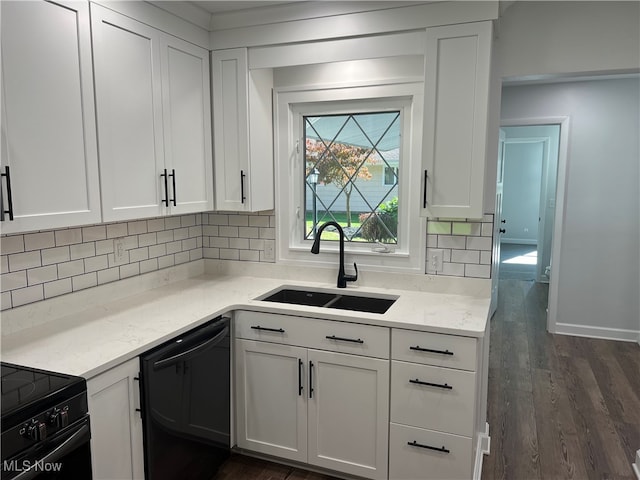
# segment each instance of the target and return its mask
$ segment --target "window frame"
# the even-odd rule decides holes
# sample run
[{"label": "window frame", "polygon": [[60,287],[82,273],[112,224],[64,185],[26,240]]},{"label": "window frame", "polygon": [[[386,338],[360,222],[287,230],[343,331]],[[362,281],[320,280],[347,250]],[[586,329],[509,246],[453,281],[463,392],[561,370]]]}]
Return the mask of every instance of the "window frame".
[{"label": "window frame", "polygon": [[322,242],[319,256],[309,253],[313,241],[304,239],[305,189],[304,179],[305,153],[303,116],[388,111],[401,111],[402,158],[399,165],[400,174],[398,191],[399,207],[398,245],[387,245],[387,251],[374,243],[364,242],[345,242],[346,263],[356,262],[364,270],[396,271],[410,273],[423,273],[426,247],[426,221],[420,214],[419,193],[420,185],[418,173],[422,162],[423,83],[403,83],[354,87],[290,89],[275,90],[274,97],[276,180],[276,198],[277,262],[287,264],[336,266],[335,254],[339,251],[338,242]]}]

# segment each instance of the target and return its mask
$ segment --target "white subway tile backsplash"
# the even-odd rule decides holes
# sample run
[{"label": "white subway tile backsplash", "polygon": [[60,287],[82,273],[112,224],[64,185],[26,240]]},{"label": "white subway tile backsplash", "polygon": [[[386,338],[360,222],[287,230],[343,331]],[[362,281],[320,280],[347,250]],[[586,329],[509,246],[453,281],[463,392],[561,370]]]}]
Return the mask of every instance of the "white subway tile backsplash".
[{"label": "white subway tile backsplash", "polygon": [[26,251],[39,250],[56,246],[55,245],[55,237],[53,231],[48,231],[46,232],[42,232],[24,235],[24,248]]},{"label": "white subway tile backsplash", "polygon": [[44,293],[43,284],[33,286],[19,289],[11,291],[12,301],[12,306],[16,307],[27,304],[36,302],[44,299]]},{"label": "white subway tile backsplash", "polygon": [[[2,310],[81,289],[204,258],[259,262],[274,262],[265,257],[265,249],[275,250],[276,218],[273,211],[256,213],[216,212],[157,218],[7,236],[0,238],[0,264],[2,268]],[[489,278],[491,270],[491,247],[494,216],[488,215],[481,220],[429,219],[426,235],[427,248],[443,249],[443,272],[431,272],[427,261],[425,272],[446,275]],[[115,266],[114,243],[115,238],[122,238],[125,246],[124,264]]]},{"label": "white subway tile backsplash", "polygon": [[108,257],[105,253],[105,255],[101,255],[93,257],[85,258],[84,263],[85,272],[91,272],[106,269],[108,268]]},{"label": "white subway tile backsplash", "polygon": [[438,235],[437,249],[438,248],[465,249],[466,245],[465,237],[463,236]]},{"label": "white subway tile backsplash", "polygon": [[138,236],[138,245],[139,247],[143,247],[157,244],[157,234],[155,233],[148,233],[146,234],[142,234]]},{"label": "white subway tile backsplash", "polygon": [[34,285],[47,282],[53,281],[58,279],[57,265],[50,265],[45,267],[33,268],[27,270],[27,275],[28,285]]},{"label": "white subway tile backsplash", "polygon": [[63,279],[50,282],[44,284],[44,295],[45,299],[54,297],[69,293],[73,291],[71,278],[67,278]]},{"label": "white subway tile backsplash", "polygon": [[490,278],[491,270],[489,265],[477,265],[467,264],[463,267],[465,267],[465,277],[486,278]]},{"label": "white subway tile backsplash", "polygon": [[27,279],[27,270],[23,270],[17,272],[2,274],[0,278],[0,285],[3,292],[10,291],[28,286]]},{"label": "white subway tile backsplash", "polygon": [[95,246],[95,242],[91,242],[87,243],[84,243],[70,246],[70,250],[71,260],[83,258],[91,257],[96,255]]},{"label": "white subway tile backsplash", "polygon": [[72,285],[73,291],[77,291],[92,287],[97,285],[97,272],[91,272],[83,275],[76,276],[72,277]]},{"label": "white subway tile backsplash", "polygon": [[480,259],[479,251],[475,250],[457,250],[453,249],[451,252],[451,257],[450,261],[453,263],[469,263],[478,264]]},{"label": "white subway tile backsplash", "polygon": [[106,226],[102,225],[93,226],[87,227],[82,228],[82,234],[83,242],[96,241],[101,240],[105,240],[107,237],[106,230]]},{"label": "white subway tile backsplash", "polygon": [[6,255],[10,254],[23,252],[25,251],[24,240],[24,235],[13,235],[11,236],[3,237],[0,241],[0,248],[2,252],[2,255]]},{"label": "white subway tile backsplash", "polygon": [[128,235],[134,235],[147,233],[147,220],[136,221],[128,222],[127,227],[128,231]]},{"label": "white subway tile backsplash", "polygon": [[79,275],[84,274],[84,261],[81,259],[68,262],[65,262],[57,264],[58,270],[58,278],[62,278],[71,277]]},{"label": "white subway tile backsplash", "polygon": [[124,237],[128,235],[127,223],[118,223],[116,224],[110,224],[106,225],[107,233],[107,238],[115,238]]},{"label": "white subway tile backsplash", "polygon": [[63,247],[58,247],[46,249],[41,251],[42,261],[42,265],[47,265],[60,263],[68,261],[71,259],[70,254],[70,246],[65,246]]},{"label": "white subway tile backsplash", "polygon": [[466,248],[476,250],[483,250],[490,251],[492,247],[492,239],[488,237],[469,237],[467,239]]},{"label": "white subway tile backsplash", "polygon": [[41,255],[39,250],[29,252],[12,254],[8,256],[9,271],[14,272],[20,270],[25,270],[31,268],[38,267],[42,265],[41,260]]},{"label": "white subway tile backsplash", "polygon": [[125,265],[120,266],[120,278],[122,279],[130,277],[139,275],[140,274],[139,267],[139,263],[135,262],[137,263],[129,263]]},{"label": "white subway tile backsplash", "polygon": [[75,228],[73,229],[68,229],[58,230],[54,231],[55,239],[55,246],[62,246],[82,243],[82,230],[79,228]]},{"label": "white subway tile backsplash", "polygon": [[107,269],[98,271],[97,273],[98,283],[99,285],[116,281],[120,279],[120,271],[119,267],[113,267]]}]

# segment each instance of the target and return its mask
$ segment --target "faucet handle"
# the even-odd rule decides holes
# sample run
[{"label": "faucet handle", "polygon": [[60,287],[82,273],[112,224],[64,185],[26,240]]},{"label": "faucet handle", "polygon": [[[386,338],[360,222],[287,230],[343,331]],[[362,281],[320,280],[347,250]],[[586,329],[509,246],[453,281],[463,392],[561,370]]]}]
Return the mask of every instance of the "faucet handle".
[{"label": "faucet handle", "polygon": [[344,277],[345,281],[352,282],[353,282],[357,281],[358,277],[358,271],[356,263],[354,262],[355,275],[346,275],[345,273]]}]

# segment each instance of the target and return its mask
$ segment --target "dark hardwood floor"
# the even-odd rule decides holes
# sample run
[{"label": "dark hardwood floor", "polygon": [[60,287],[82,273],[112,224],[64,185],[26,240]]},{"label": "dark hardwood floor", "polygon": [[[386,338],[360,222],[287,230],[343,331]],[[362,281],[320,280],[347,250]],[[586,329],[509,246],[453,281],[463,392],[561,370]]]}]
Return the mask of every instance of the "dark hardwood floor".
[{"label": "dark hardwood floor", "polygon": [[640,348],[637,344],[550,334],[546,333],[547,286],[530,281],[508,279],[499,281],[499,307],[492,321],[489,370],[488,421],[490,426],[491,454],[484,458],[482,479],[546,480],[551,479],[636,479],[631,466],[640,447]]},{"label": "dark hardwood floor", "polygon": [[[631,465],[640,446],[640,347],[635,343],[618,342],[548,334],[546,328],[547,286],[517,279],[507,279],[499,281],[499,305],[491,324],[491,337],[489,369],[488,416],[491,440],[491,454],[484,457],[482,480],[537,480],[566,479],[587,480],[620,479],[636,480]],[[235,454],[221,469],[215,480],[329,480],[333,478]]]}]

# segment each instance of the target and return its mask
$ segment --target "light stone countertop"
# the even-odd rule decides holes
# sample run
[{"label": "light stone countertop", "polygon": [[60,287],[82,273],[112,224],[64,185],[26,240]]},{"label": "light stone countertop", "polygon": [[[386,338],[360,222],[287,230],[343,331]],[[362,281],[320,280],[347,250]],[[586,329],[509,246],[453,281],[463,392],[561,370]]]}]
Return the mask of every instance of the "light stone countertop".
[{"label": "light stone countertop", "polygon": [[[56,317],[55,308],[37,307],[9,313],[6,324],[3,311],[3,330],[12,321],[28,322],[36,311],[48,311],[53,320],[30,325],[26,328],[3,331],[1,357],[2,361],[91,378],[219,315],[242,309],[376,325],[476,337],[484,336],[489,308],[490,297],[385,288],[370,286],[350,286],[346,289],[336,289],[334,283],[313,282],[261,276],[251,276],[210,273],[177,280],[173,279],[166,284],[131,294],[110,295],[110,301],[90,301],[92,293],[73,299],[60,300],[62,307],[66,306],[65,314]],[[284,285],[290,285],[296,288],[318,288],[347,294],[379,296],[398,295],[398,299],[385,314],[374,314],[307,306],[291,305],[254,300]]]}]

